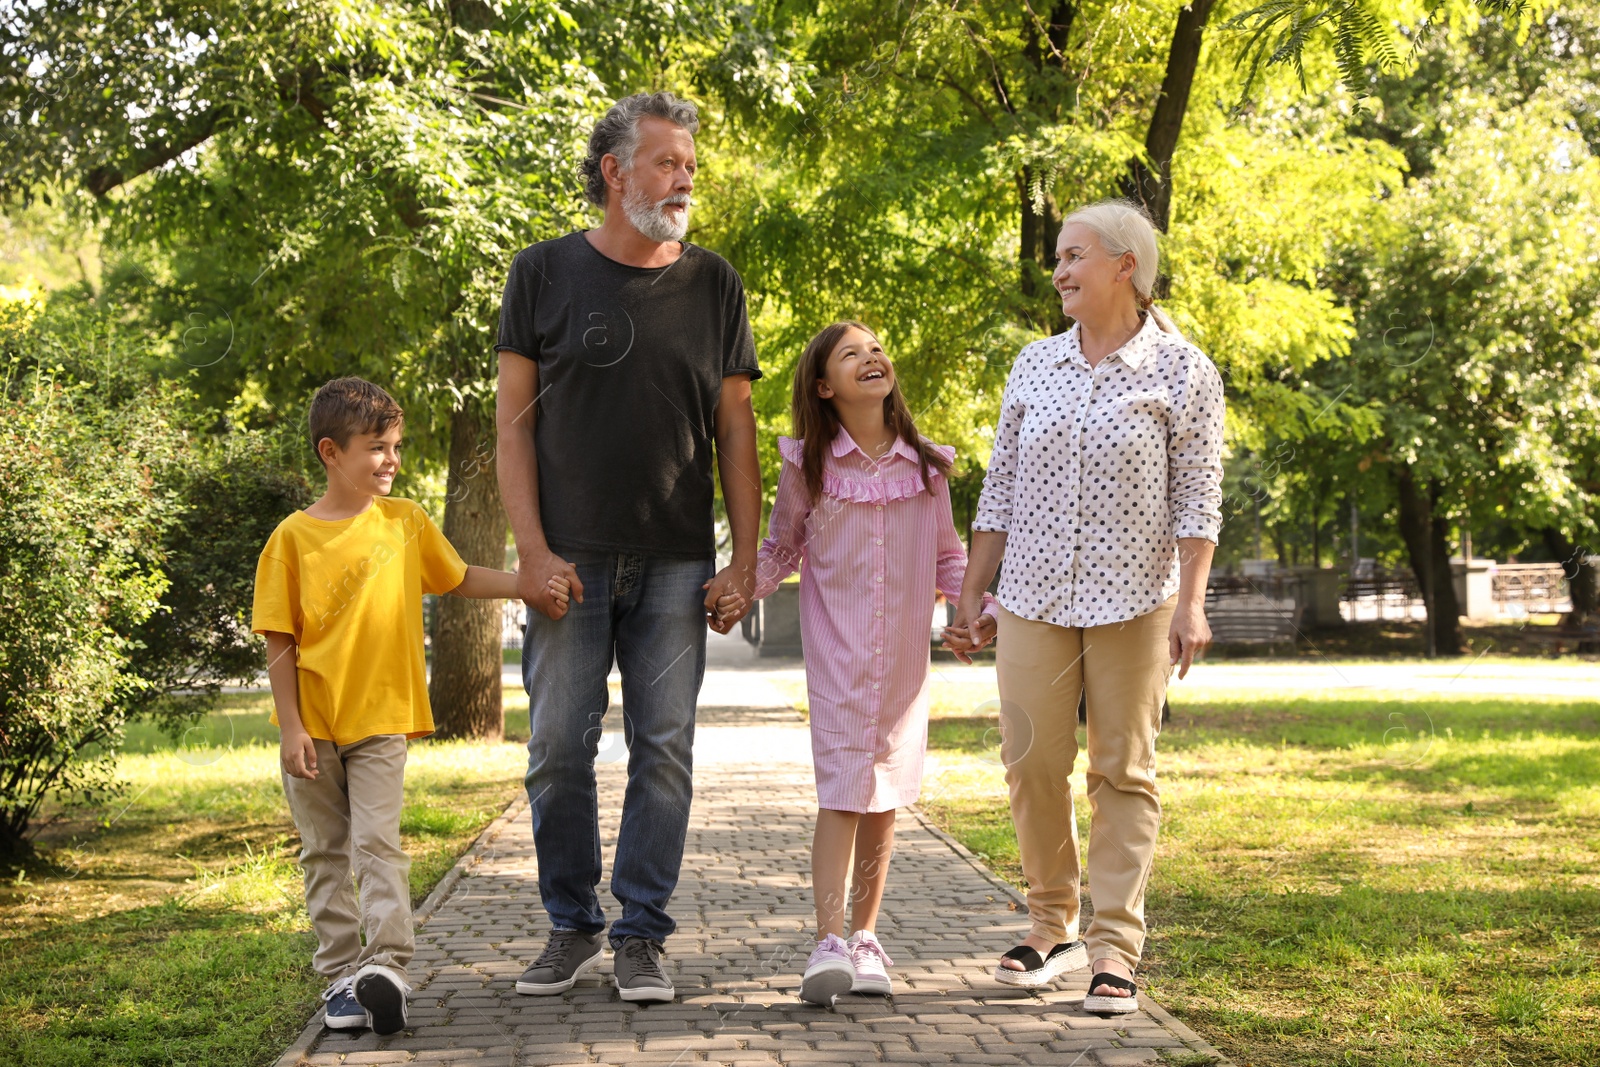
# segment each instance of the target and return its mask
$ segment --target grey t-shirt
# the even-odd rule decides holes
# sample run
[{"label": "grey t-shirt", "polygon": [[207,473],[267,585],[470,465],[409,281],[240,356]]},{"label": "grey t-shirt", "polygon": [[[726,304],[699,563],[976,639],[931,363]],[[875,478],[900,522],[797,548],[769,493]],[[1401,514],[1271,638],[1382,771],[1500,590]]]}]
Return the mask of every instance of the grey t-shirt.
[{"label": "grey t-shirt", "polygon": [[685,242],[679,259],[665,268],[638,268],[612,260],[594,248],[580,231],[525,248],[514,260],[503,295],[497,347],[537,361],[540,376],[535,440],[539,472],[539,505],[546,538],[554,549],[592,549],[701,560],[714,556],[713,509],[714,416],[724,378],[734,374],[760,378],[741,277],[717,254]]}]

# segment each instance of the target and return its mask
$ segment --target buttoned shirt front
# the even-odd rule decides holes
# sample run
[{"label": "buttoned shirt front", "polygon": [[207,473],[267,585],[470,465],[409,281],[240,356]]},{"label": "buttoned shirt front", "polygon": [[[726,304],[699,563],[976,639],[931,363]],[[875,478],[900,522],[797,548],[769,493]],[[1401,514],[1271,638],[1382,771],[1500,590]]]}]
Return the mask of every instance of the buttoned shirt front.
[{"label": "buttoned shirt front", "polygon": [[1071,627],[1087,627],[1129,620],[1150,612],[1178,592],[1179,578],[1178,538],[1201,538],[1215,542],[1220,530],[1224,403],[1222,378],[1208,356],[1179,336],[1163,332],[1150,315],[1130,341],[1091,368],[1080,347],[1080,327],[1026,346],[1014,364],[1005,388],[995,443],[972,527],[1007,534],[998,600],[1019,617]]}]

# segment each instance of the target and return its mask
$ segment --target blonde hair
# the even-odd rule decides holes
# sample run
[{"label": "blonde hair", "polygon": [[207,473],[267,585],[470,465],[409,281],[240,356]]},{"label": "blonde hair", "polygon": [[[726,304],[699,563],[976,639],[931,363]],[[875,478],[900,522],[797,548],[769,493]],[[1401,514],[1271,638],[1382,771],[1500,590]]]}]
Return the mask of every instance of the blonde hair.
[{"label": "blonde hair", "polygon": [[1181,333],[1166,312],[1155,305],[1152,294],[1159,267],[1159,251],[1155,226],[1142,206],[1127,199],[1108,199],[1077,208],[1063,220],[1062,227],[1074,223],[1082,224],[1095,233],[1107,253],[1115,257],[1131,252],[1135,258],[1135,266],[1131,280],[1140,309],[1148,312],[1162,331],[1182,337]]}]

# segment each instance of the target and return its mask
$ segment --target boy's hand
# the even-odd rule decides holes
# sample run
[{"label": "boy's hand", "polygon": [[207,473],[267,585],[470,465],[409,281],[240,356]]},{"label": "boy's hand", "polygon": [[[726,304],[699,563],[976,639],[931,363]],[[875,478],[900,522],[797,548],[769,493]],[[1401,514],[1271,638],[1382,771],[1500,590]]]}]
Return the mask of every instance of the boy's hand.
[{"label": "boy's hand", "polygon": [[298,731],[284,730],[280,740],[280,757],[283,771],[290,776],[307,780],[315,780],[318,774],[316,753],[314,741],[307,732],[302,729]]}]

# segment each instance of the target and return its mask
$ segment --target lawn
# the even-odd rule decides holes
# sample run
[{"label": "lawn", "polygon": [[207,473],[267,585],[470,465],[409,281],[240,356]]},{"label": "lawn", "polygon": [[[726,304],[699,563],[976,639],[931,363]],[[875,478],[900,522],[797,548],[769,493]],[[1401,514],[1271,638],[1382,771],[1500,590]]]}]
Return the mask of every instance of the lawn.
[{"label": "lawn", "polygon": [[[1160,743],[1164,824],[1147,903],[1151,932],[1142,976],[1156,998],[1242,1065],[1409,1064],[1600,1064],[1600,702],[1427,697],[1371,691],[1339,700],[1203,691],[1178,707]],[[936,693],[925,810],[1013,883],[1021,880],[993,718],[967,692]],[[1081,759],[1075,781],[1081,833],[1088,834]]]},{"label": "lawn", "polygon": [[[40,861],[0,881],[0,1064],[51,1067],[70,1065],[249,1065],[271,1063],[316,1010],[322,984],[308,968],[314,943],[303,904],[295,834],[277,776],[277,730],[268,723],[266,694],[226,696],[223,709],[176,741],[147,726],[135,728],[120,766],[123,792],[101,804],[56,810],[40,841]],[[481,830],[519,793],[526,752],[516,743],[417,742],[411,747],[401,833],[410,856],[412,899],[419,903]],[[525,694],[508,691],[508,723],[526,739]]]}]

